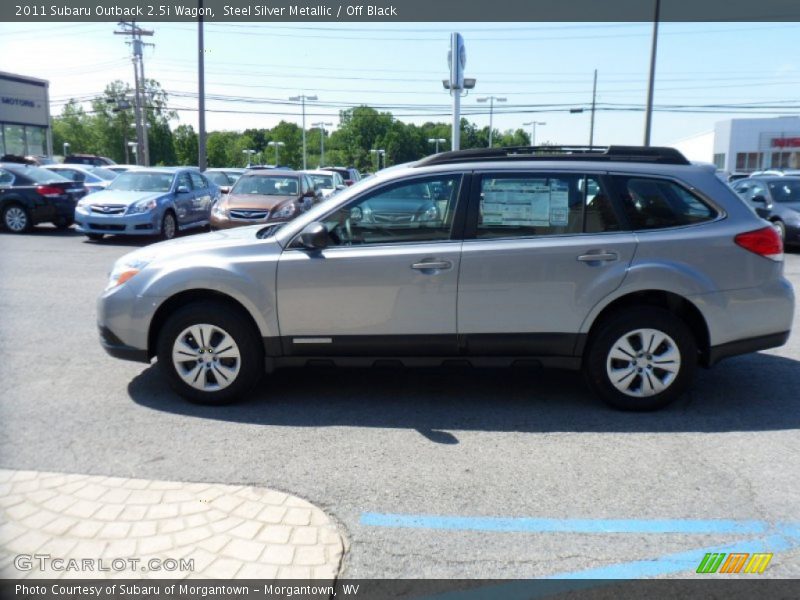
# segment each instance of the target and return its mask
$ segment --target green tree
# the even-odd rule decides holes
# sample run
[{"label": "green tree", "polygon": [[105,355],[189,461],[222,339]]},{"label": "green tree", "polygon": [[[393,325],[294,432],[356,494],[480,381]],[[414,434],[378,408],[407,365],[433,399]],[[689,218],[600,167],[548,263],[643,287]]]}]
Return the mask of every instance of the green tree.
[{"label": "green tree", "polygon": [[178,165],[198,165],[198,136],[191,125],[181,124],[174,129],[173,133],[173,137],[176,156],[176,161]]},{"label": "green tree", "polygon": [[91,129],[90,118],[76,100],[71,99],[64,106],[60,115],[52,119],[52,130],[54,150],[57,154],[63,151],[63,143],[70,143],[69,153],[84,153],[92,151],[91,142]]}]

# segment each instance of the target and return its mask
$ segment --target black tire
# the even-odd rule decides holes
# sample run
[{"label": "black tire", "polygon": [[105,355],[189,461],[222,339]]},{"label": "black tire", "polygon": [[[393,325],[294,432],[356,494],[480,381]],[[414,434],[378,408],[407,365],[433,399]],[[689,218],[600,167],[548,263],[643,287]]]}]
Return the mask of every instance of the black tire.
[{"label": "black tire", "polygon": [[87,233],[86,235],[89,240],[97,242],[102,241],[104,237],[104,234],[100,233]]},{"label": "black tire", "polygon": [[58,230],[66,230],[70,228],[74,224],[73,220],[66,217],[62,217],[55,221],[54,224]]},{"label": "black tire", "polygon": [[[671,403],[680,396],[692,380],[697,362],[697,346],[694,336],[683,320],[676,315],[662,308],[642,306],[624,309],[609,316],[596,325],[590,336],[589,344],[584,355],[583,366],[585,376],[592,390],[614,408],[631,411],[650,411],[659,409]],[[648,336],[634,331],[651,329],[666,335],[670,340],[655,348],[648,348],[641,341]],[[626,339],[628,349],[634,349],[633,360],[617,360],[609,355],[628,332],[634,335]],[[677,373],[671,374],[663,368],[669,365],[667,350],[671,347],[676,348],[679,354]],[[628,389],[623,392],[614,385],[608,372],[617,369],[622,376],[619,385]],[[666,386],[663,390],[655,392],[662,385]]]},{"label": "black tire", "polygon": [[20,204],[13,202],[6,205],[2,211],[2,223],[6,230],[12,233],[24,233],[30,231],[33,225],[28,210]]},{"label": "black tire", "polygon": [[[158,363],[174,391],[190,401],[205,405],[221,405],[231,403],[245,396],[258,382],[264,373],[263,348],[261,338],[251,321],[240,311],[231,308],[229,304],[213,301],[197,301],[180,308],[167,319],[158,335],[157,349]],[[225,377],[225,373],[211,362],[205,363],[201,362],[215,353],[198,353],[205,355],[197,360],[197,374],[193,359],[176,364],[173,360],[173,348],[178,339],[193,341],[193,337],[187,338],[184,333],[188,328],[202,324],[207,325],[214,331],[208,340],[201,341],[218,351],[224,350],[214,345],[220,334],[224,333],[231,337],[238,348],[238,371],[229,382]],[[199,386],[226,385],[221,389],[199,389],[187,383],[179,373],[180,368],[187,378],[194,374]],[[228,369],[236,368],[236,362],[227,362]],[[202,381],[196,378],[202,375]],[[209,370],[205,373],[203,367]]]},{"label": "black tire", "polygon": [[173,239],[177,233],[177,221],[175,215],[171,210],[167,210],[164,214],[162,218],[159,233],[159,238],[165,241]]}]

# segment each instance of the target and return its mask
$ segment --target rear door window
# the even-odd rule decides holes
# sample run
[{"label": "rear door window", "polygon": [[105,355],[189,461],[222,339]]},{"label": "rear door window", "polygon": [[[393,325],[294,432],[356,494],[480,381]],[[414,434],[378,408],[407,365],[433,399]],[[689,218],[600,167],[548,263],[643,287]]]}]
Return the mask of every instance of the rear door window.
[{"label": "rear door window", "polygon": [[589,233],[599,233],[620,230],[620,224],[604,185],[598,176],[575,173],[527,173],[523,174],[484,174],[481,178],[476,237],[480,239],[493,238],[526,237]]},{"label": "rear door window", "polygon": [[712,220],[717,217],[717,212],[696,195],[675,182],[667,180],[634,176],[615,176],[614,180],[621,197],[619,198],[620,204],[632,230],[640,230],[657,229],[689,225]]},{"label": "rear door window", "polygon": [[198,190],[207,188],[207,184],[203,177],[199,174],[195,173],[191,173],[190,175],[194,189]]}]

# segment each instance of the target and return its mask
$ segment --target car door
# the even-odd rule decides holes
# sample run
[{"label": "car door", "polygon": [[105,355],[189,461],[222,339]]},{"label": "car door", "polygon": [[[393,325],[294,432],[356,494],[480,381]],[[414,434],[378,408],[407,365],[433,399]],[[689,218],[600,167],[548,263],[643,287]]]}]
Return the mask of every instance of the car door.
[{"label": "car door", "polygon": [[461,262],[461,270],[458,289],[458,330],[462,352],[470,355],[572,356],[582,323],[591,309],[621,284],[636,247],[636,235],[623,230],[620,214],[613,204],[601,174],[593,173],[524,171],[520,172],[482,172],[474,176]]},{"label": "car door", "polygon": [[[280,258],[277,277],[278,316],[284,352],[288,355],[320,356],[400,356],[451,355],[456,353],[456,299],[461,243],[453,233],[459,229],[459,205],[463,205],[462,174],[455,173],[391,183],[358,196],[321,219],[328,231],[329,246],[321,251],[308,251],[295,242],[289,244]],[[433,183],[440,191],[442,210],[435,210],[437,199],[430,196]]]},{"label": "car door", "polygon": [[213,203],[213,197],[208,182],[201,174],[192,172],[190,176],[193,186],[194,198],[193,203],[194,211],[193,218],[194,222],[201,222],[208,221],[210,217],[211,204]]},{"label": "car door", "polygon": [[[196,211],[194,202],[195,194],[190,176],[188,172],[184,171],[179,173],[176,177],[174,201],[178,223],[181,227],[196,220]],[[181,192],[177,190],[184,188],[186,191]]]}]

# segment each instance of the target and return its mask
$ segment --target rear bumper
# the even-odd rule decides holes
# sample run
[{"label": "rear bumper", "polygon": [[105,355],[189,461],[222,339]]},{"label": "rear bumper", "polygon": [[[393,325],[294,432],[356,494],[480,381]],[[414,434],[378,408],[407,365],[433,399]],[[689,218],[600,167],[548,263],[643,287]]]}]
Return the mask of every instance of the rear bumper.
[{"label": "rear bumper", "polygon": [[749,338],[726,343],[716,346],[710,348],[707,362],[709,367],[713,366],[720,361],[726,358],[781,346],[787,342],[790,335],[790,331],[786,331],[780,333]]}]

